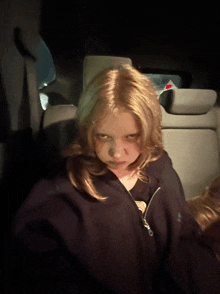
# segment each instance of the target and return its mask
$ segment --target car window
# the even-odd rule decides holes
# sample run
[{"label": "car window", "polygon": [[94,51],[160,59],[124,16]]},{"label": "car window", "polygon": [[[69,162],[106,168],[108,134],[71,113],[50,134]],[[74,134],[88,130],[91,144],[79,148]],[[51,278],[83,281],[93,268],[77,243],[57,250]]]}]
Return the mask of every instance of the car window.
[{"label": "car window", "polygon": [[164,91],[169,90],[175,88],[179,88],[181,85],[181,78],[179,75],[163,74],[158,74],[146,73],[142,73],[146,76],[154,83],[158,91],[157,92],[158,95],[162,94]]},{"label": "car window", "polygon": [[41,106],[43,110],[46,110],[49,104],[49,98],[46,94],[42,93],[39,93],[39,95]]},{"label": "car window", "polygon": [[56,79],[56,71],[52,56],[50,50],[42,39],[40,39],[40,41],[36,51],[37,56],[36,69],[37,76],[38,88],[41,89],[45,87]]},{"label": "car window", "polygon": [[[38,46],[36,50],[37,58],[36,67],[37,81],[39,90],[41,90],[45,87],[46,87],[50,84],[56,80],[56,71],[54,63],[53,58],[49,49],[45,43],[41,38]],[[39,93],[39,97],[42,109],[46,110],[49,104],[49,98],[46,94],[42,93]]]}]

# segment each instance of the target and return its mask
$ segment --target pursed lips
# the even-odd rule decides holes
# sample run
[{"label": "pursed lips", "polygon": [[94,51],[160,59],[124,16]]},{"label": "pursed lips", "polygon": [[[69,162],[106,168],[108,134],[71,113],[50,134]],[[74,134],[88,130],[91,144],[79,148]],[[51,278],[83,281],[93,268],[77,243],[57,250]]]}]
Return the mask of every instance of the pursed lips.
[{"label": "pursed lips", "polygon": [[113,161],[108,162],[114,165],[121,165],[125,163],[126,162],[121,162]]}]

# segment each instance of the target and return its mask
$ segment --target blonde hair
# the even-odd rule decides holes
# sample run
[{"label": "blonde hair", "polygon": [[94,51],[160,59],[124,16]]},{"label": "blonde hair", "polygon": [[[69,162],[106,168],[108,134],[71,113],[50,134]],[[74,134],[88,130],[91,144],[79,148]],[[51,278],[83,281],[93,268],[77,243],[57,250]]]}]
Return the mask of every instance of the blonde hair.
[{"label": "blonde hair", "polygon": [[204,195],[201,196],[187,201],[188,203],[189,208],[190,212],[195,219],[201,227],[203,231],[204,230],[210,226],[213,223],[219,219],[220,219],[220,199],[216,199],[212,197],[209,196],[209,190],[207,189]]},{"label": "blonde hair", "polygon": [[201,196],[187,201],[191,215],[192,215],[201,227],[205,235],[211,237],[210,241],[213,248],[219,261],[220,261],[220,177],[217,177],[212,183],[210,187],[205,190]]},{"label": "blonde hair", "polygon": [[[143,170],[150,162],[158,159],[163,154],[163,149],[161,127],[161,122],[162,116],[159,102],[153,85],[149,79],[130,65],[123,65],[116,69],[110,68],[106,69],[98,74],[88,85],[86,89],[81,96],[76,114],[78,125],[78,137],[73,143],[64,150],[63,155],[68,158],[66,167],[69,179],[73,185],[81,191],[85,191],[93,197],[99,200],[106,200],[95,188],[92,180],[93,176],[105,174],[107,170],[106,165],[99,160],[94,151],[94,132],[97,125],[100,124],[106,115],[106,111],[112,112],[118,109],[123,111],[132,113],[140,126],[141,132],[141,140],[140,145],[141,153],[137,160],[129,166],[129,170],[138,169],[139,180],[146,181],[148,179]],[[149,127],[151,131],[149,136]]]}]

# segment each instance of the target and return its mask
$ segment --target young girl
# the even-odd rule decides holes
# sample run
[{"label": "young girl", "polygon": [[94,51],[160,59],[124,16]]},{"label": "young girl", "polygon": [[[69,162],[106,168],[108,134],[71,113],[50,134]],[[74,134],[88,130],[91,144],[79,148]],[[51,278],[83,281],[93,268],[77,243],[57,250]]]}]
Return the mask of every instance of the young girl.
[{"label": "young girl", "polygon": [[37,183],[17,213],[13,229],[14,235],[25,257],[25,286],[29,293],[103,293],[107,294],[150,293],[219,293],[220,285],[220,267],[214,253],[204,241],[200,227],[190,214],[179,178],[172,167],[172,162],[163,148],[161,130],[161,115],[159,102],[149,79],[129,65],[114,69],[106,69],[92,80],[82,95],[77,112],[78,128],[78,138],[65,150],[66,164],[64,169]]}]

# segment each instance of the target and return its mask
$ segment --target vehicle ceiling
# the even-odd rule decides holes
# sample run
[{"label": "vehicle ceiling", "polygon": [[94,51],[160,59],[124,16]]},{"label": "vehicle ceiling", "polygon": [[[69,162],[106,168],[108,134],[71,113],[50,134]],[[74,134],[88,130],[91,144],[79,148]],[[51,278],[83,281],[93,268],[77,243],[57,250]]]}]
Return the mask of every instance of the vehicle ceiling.
[{"label": "vehicle ceiling", "polygon": [[89,0],[73,1],[59,1],[43,0],[42,6],[41,29],[40,33],[50,49],[55,60],[60,60],[60,66],[69,71],[81,63],[85,55],[106,55],[127,56],[134,60],[135,56],[160,55],[182,60],[188,60],[189,64],[198,70],[206,72],[211,75],[212,82],[208,86],[216,90],[219,89],[220,44],[219,39],[220,32],[218,11],[215,7],[204,2],[196,6],[189,4],[185,1],[177,2],[175,6],[167,2],[156,1],[149,4],[149,1],[120,1],[116,3],[109,1],[93,1]]}]

